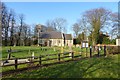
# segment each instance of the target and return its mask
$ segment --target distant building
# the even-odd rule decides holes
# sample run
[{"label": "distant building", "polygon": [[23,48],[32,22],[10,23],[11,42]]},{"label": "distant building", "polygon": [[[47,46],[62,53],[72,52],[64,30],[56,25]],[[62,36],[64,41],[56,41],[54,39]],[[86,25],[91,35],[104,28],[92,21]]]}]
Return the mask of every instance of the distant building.
[{"label": "distant building", "polygon": [[52,32],[41,32],[40,34],[39,41],[40,39],[39,43],[40,42],[39,44],[45,46],[69,46],[70,44],[73,45],[73,41],[72,36],[71,34],[65,34],[60,32],[54,31],[50,31]]},{"label": "distant building", "polygon": [[[52,27],[50,28],[40,24],[39,24],[37,25],[36,26],[37,34],[36,35],[38,40],[38,44],[42,45],[43,46],[68,46],[73,45],[73,41],[72,36],[71,34],[66,34],[59,32],[55,31]],[[35,40],[34,37],[33,40]]]},{"label": "distant building", "polygon": [[120,46],[120,39],[116,39],[116,45],[119,46]]},{"label": "distant building", "polygon": [[69,46],[73,45],[73,39],[71,34],[63,34],[65,39],[64,38],[65,44],[65,46]]}]

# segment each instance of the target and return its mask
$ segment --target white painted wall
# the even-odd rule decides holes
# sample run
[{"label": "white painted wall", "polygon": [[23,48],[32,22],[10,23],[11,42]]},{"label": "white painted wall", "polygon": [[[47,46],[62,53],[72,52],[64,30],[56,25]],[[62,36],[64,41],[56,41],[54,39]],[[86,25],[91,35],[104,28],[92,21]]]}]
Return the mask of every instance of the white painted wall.
[{"label": "white painted wall", "polygon": [[68,40],[64,41],[66,42],[66,47],[68,43],[68,46],[72,45],[71,46],[73,45],[73,40]]},{"label": "white painted wall", "polygon": [[64,46],[64,40],[62,39],[49,39],[52,41],[51,46]]},{"label": "white painted wall", "polygon": [[[51,46],[64,46],[64,39],[48,39],[52,41]],[[73,44],[73,40],[67,40],[65,41],[67,46],[67,43],[69,47],[71,45],[72,47]],[[46,40],[47,39],[42,39],[42,43],[44,44]]]},{"label": "white painted wall", "polygon": [[119,46],[120,46],[120,39],[116,39],[116,45]]}]

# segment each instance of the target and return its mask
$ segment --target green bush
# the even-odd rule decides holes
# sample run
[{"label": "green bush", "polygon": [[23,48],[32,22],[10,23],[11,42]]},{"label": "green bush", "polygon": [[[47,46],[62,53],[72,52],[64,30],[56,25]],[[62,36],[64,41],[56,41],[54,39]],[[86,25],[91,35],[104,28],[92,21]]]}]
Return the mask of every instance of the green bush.
[{"label": "green bush", "polygon": [[36,41],[33,41],[33,45],[34,45],[38,44],[38,40],[34,40]]},{"label": "green bush", "polygon": [[116,43],[116,39],[114,39],[110,41],[110,43],[115,45]]},{"label": "green bush", "polygon": [[106,44],[110,44],[110,39],[105,37],[104,39],[103,37],[103,42],[101,43]]}]

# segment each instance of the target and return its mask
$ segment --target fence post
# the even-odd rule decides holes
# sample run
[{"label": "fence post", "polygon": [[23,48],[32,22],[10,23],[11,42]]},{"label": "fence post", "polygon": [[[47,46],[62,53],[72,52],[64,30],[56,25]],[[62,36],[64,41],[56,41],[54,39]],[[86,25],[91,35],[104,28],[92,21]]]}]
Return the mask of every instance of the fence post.
[{"label": "fence post", "polygon": [[9,48],[8,53],[7,59],[10,59],[11,58],[11,54],[12,50],[10,46],[10,50]]},{"label": "fence post", "polygon": [[15,62],[15,70],[17,70],[18,59],[16,57]]},{"label": "fence post", "polygon": [[104,46],[104,56],[106,56],[106,46]]},{"label": "fence post", "polygon": [[92,47],[90,45],[90,57],[92,57]]},{"label": "fence post", "polygon": [[99,45],[98,47],[98,58],[100,53],[99,50]]},{"label": "fence post", "polygon": [[58,55],[58,60],[60,63],[60,52]]},{"label": "fence post", "polygon": [[86,48],[86,58],[87,56],[87,46]]},{"label": "fence post", "polygon": [[74,52],[71,52],[72,56],[71,54],[72,58],[73,61],[74,56]]},{"label": "fence post", "polygon": [[42,62],[41,60],[41,56],[40,54],[39,61],[40,66]]}]

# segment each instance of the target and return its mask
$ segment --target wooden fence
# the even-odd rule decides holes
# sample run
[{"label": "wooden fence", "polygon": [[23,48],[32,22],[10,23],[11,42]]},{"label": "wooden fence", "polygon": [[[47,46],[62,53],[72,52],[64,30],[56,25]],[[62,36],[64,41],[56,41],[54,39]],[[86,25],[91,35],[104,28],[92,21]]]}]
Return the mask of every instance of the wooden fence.
[{"label": "wooden fence", "polygon": [[[65,53],[59,53],[59,54],[47,54],[47,55],[41,55],[39,57],[38,56],[36,57],[35,55],[34,57],[22,57],[22,58],[13,58],[8,60],[14,60],[14,64],[2,65],[1,67],[7,67],[7,66],[15,66],[15,70],[17,70],[18,69],[18,65],[27,64],[27,63],[36,63],[36,62],[39,62],[39,65],[42,65],[42,63],[43,61],[49,61],[49,60],[58,60],[58,62],[60,62],[62,58],[63,59],[63,58],[68,58],[68,57],[71,57],[72,60],[74,58],[74,52],[68,52],[67,54],[71,54],[71,56],[68,55],[66,56],[61,56],[61,55],[65,55]],[[20,59],[30,59],[30,62],[19,63],[19,61],[18,60],[20,60]],[[46,58],[46,59],[41,59],[46,57],[49,56],[50,57],[50,56],[58,56],[56,58]],[[76,56],[77,58],[78,56]],[[37,59],[36,61],[35,59]],[[35,59],[32,58],[35,58]],[[35,60],[35,61],[34,61]]]},{"label": "wooden fence", "polygon": [[[81,55],[77,55],[76,57],[75,52],[69,52],[65,53],[51,54],[41,55],[38,57],[39,56],[30,57],[16,58],[8,59],[10,60],[14,60],[14,64],[4,65],[1,66],[1,67],[14,66],[16,71],[18,69],[18,65],[26,64],[31,63],[29,64],[34,63],[38,62],[40,66],[42,65],[43,61],[56,60],[58,61],[56,62],[61,62],[62,60],[60,59],[69,58],[70,60],[74,60],[76,58],[80,58]],[[90,58],[94,56],[93,53],[93,51],[91,47],[89,49],[89,56]],[[19,61],[21,59],[29,59],[30,61],[29,62],[19,63],[18,59]],[[97,56],[95,57],[100,57],[100,54],[99,45],[97,51]],[[104,46],[104,50],[102,51],[104,51],[104,55],[102,56],[106,56],[106,46]],[[52,56],[56,56],[57,57],[48,58],[44,58],[46,57],[50,56],[48,57]],[[87,55],[86,56],[87,58]]]}]

